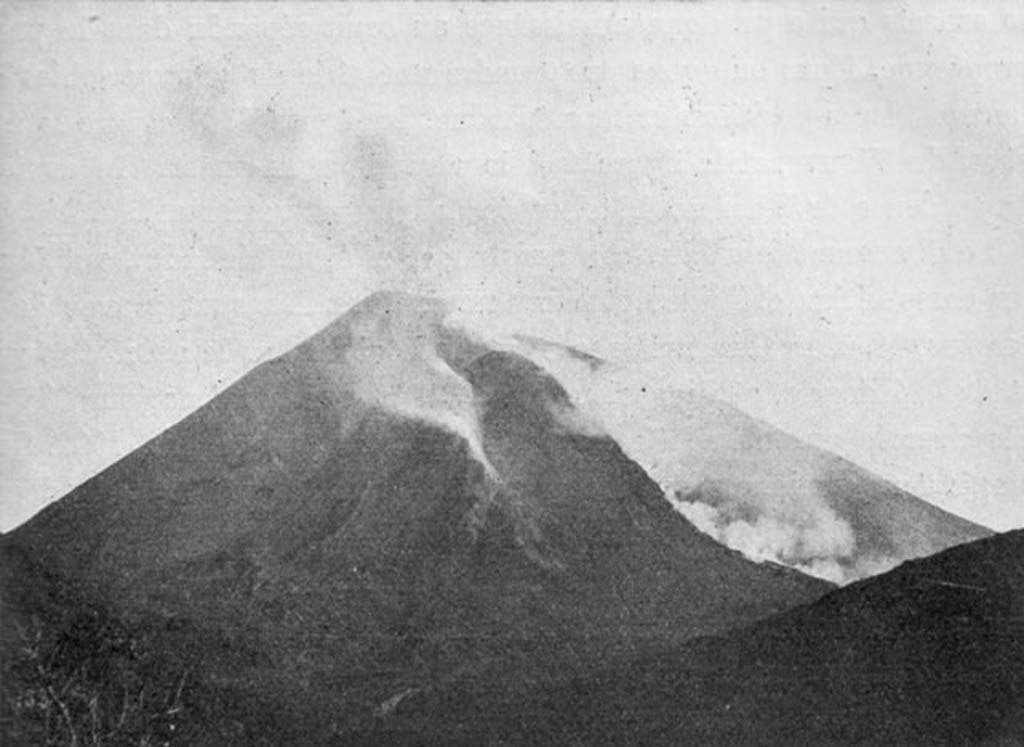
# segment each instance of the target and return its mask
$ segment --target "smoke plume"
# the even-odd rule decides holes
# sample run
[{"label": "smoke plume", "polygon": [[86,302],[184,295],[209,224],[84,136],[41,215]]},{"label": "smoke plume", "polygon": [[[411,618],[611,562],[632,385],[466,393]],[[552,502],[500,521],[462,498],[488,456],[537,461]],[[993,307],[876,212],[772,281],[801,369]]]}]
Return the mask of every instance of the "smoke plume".
[{"label": "smoke plume", "polygon": [[691,391],[664,388],[649,376],[611,363],[596,364],[557,346],[533,344],[519,340],[516,349],[553,374],[568,391],[576,408],[561,408],[553,413],[564,428],[588,436],[608,435],[659,484],[673,505],[699,529],[755,561],[779,563],[841,584],[886,569],[894,564],[893,559],[866,557],[859,551],[854,530],[827,501],[817,486],[829,456],[724,404]]},{"label": "smoke plume", "polygon": [[437,353],[439,328],[447,313],[444,303],[400,294],[377,294],[361,307],[350,323],[351,341],[346,351],[342,375],[350,389],[361,399],[382,409],[439,426],[465,439],[472,455],[484,468],[488,477],[497,480],[497,473],[485,453],[471,385],[454,371]]}]

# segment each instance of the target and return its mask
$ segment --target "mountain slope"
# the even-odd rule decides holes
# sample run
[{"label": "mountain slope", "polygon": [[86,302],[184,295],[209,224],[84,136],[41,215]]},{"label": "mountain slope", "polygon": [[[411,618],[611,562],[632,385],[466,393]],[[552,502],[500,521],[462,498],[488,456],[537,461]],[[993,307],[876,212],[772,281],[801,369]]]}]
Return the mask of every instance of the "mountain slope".
[{"label": "mountain slope", "polygon": [[568,390],[579,409],[589,417],[587,432],[608,434],[655,479],[680,510],[703,531],[752,558],[784,564],[841,584],[882,572],[907,559],[929,555],[951,546],[989,536],[991,531],[931,505],[839,457],[805,443],[726,404],[694,392],[666,388],[662,382],[571,349],[532,338],[518,338],[517,349],[553,373]]},{"label": "mountain slope", "polygon": [[818,744],[1020,744],[1024,737],[1024,529],[988,538],[905,564],[887,574],[837,590],[816,601],[723,637],[697,640],[675,650],[613,666],[602,673],[555,687],[533,687],[491,698],[453,688],[430,704],[409,704],[392,726],[397,736],[415,728],[424,740],[540,744],[740,744],[789,745]]},{"label": "mountain slope", "polygon": [[[194,692],[215,693],[231,706],[191,732],[191,742],[321,741],[373,721],[373,714],[405,694],[431,691],[448,681],[550,680],[739,625],[820,596],[830,586],[779,566],[753,564],[695,529],[665,499],[659,487],[609,438],[568,428],[576,408],[558,381],[521,355],[495,348],[446,323],[447,308],[435,301],[396,294],[376,294],[294,350],[259,367],[190,416],[72,492],[0,541],[3,564],[18,570],[3,577],[4,625],[40,617],[56,628],[67,624],[67,609],[93,610],[90,619],[111,617],[195,680]],[[264,715],[273,711],[279,732],[268,731]]]}]

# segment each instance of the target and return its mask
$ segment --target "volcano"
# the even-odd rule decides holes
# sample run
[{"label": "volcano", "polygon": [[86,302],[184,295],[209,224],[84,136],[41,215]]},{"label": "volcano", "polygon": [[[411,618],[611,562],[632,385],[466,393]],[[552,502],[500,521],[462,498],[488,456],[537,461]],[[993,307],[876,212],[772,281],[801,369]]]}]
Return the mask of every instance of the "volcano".
[{"label": "volcano", "polygon": [[[752,561],[693,525],[631,454],[524,345],[500,345],[451,323],[448,306],[434,299],[379,292],[289,352],[255,369],[198,410],[0,539],[4,617],[4,725],[19,743],[100,722],[122,736],[134,688],[162,706],[157,716],[136,719],[140,729],[159,720],[163,740],[193,744],[322,743],[372,729],[404,700],[460,683],[555,682],[753,622],[818,598],[833,586],[777,563]],[[147,682],[172,671],[174,681]],[[111,717],[95,712],[110,701]]]}]

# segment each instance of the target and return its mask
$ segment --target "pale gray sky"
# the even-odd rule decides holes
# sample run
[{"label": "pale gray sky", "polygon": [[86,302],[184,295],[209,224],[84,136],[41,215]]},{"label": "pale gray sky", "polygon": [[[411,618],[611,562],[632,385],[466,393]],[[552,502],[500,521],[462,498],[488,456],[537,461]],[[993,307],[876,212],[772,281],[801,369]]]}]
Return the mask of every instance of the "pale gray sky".
[{"label": "pale gray sky", "polygon": [[1024,236],[1021,154],[1024,143],[1024,13],[1019,4],[920,3],[609,5],[6,5],[0,10],[2,230],[0,528],[6,530],[194,409],[256,363],[296,342],[379,286],[449,295],[491,324],[562,340],[622,362],[641,361],[857,462],[937,504],[1000,530],[1024,524]]}]

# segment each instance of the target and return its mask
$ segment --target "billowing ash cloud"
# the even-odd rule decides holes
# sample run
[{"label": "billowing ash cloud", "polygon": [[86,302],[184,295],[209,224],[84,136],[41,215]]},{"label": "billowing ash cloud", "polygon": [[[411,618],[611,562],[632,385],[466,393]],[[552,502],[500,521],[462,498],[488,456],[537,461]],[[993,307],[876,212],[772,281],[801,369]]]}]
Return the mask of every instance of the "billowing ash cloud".
[{"label": "billowing ash cloud", "polygon": [[697,528],[752,559],[780,563],[837,583],[849,580],[849,567],[856,548],[856,542],[851,526],[813,496],[803,511],[792,513],[764,505],[768,502],[762,498],[731,500],[723,490],[724,499],[716,506],[698,499],[688,500],[677,495],[673,503]]},{"label": "billowing ash cloud", "polygon": [[516,349],[553,374],[568,391],[577,408],[561,408],[553,414],[565,428],[585,435],[610,437],[659,484],[678,510],[703,532],[752,559],[783,564],[841,584],[894,566],[894,559],[870,557],[860,553],[853,528],[829,504],[817,486],[828,455],[726,405],[693,392],[662,388],[637,372],[609,364],[598,365],[553,346],[519,341]]},{"label": "billowing ash cloud", "polygon": [[384,410],[437,425],[464,438],[473,456],[485,469],[488,476],[497,480],[497,473],[485,454],[471,385],[461,377],[439,356],[437,351],[439,328],[448,312],[442,302],[399,294],[378,294],[360,308],[350,321],[351,341],[344,358],[344,369],[340,372],[349,387],[359,398]]}]

